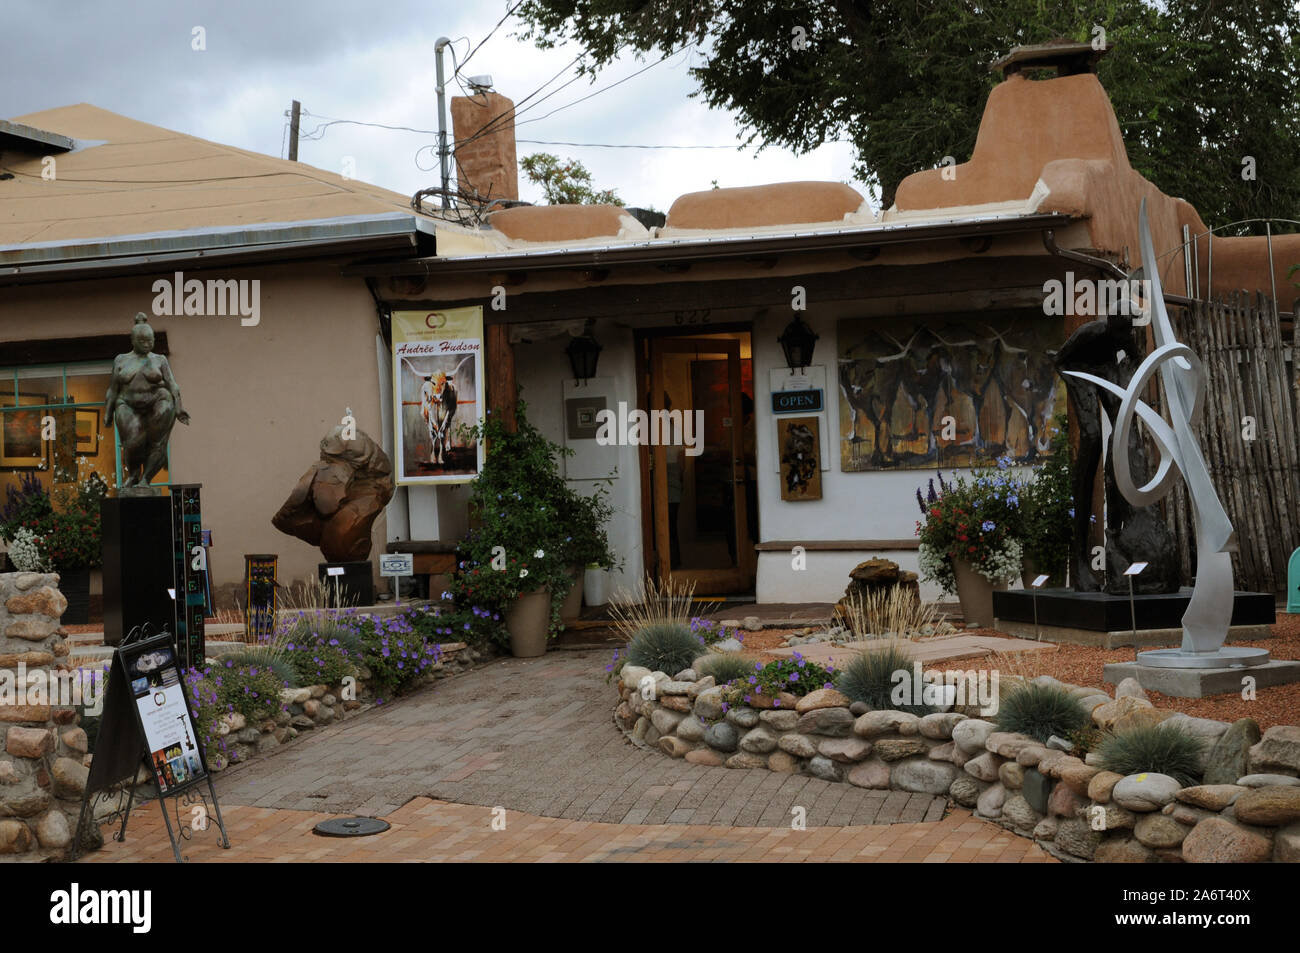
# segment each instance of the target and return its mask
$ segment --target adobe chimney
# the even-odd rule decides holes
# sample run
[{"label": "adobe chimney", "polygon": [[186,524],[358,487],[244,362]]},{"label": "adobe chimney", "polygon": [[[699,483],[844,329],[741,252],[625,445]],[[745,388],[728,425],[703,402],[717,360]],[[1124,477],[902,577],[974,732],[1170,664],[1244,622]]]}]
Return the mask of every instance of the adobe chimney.
[{"label": "adobe chimney", "polygon": [[[495,92],[482,90],[474,97],[452,97],[451,108],[458,186],[462,192],[497,199],[519,199],[516,144],[514,127],[515,105],[513,101]],[[480,136],[480,131],[489,126],[491,130]]]}]

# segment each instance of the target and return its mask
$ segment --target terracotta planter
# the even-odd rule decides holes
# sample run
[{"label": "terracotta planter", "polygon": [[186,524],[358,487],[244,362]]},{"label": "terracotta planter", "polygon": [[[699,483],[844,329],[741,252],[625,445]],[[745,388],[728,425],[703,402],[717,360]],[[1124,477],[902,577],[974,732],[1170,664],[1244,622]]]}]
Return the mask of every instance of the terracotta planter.
[{"label": "terracotta planter", "polygon": [[1007,587],[1005,581],[995,584],[976,571],[968,561],[960,559],[952,559],[957,586],[957,591],[964,620],[968,624],[975,624],[981,627],[991,627],[994,620],[992,594],[994,590],[1005,590]]},{"label": "terracotta planter", "polygon": [[577,619],[580,614],[583,600],[584,588],[584,578],[582,569],[575,567],[569,571],[569,575],[573,582],[561,606],[560,614],[563,621],[572,621]]},{"label": "terracotta planter", "polygon": [[519,595],[507,611],[505,618],[512,656],[519,658],[535,658],[545,654],[547,646],[551,602],[549,590],[544,589]]}]

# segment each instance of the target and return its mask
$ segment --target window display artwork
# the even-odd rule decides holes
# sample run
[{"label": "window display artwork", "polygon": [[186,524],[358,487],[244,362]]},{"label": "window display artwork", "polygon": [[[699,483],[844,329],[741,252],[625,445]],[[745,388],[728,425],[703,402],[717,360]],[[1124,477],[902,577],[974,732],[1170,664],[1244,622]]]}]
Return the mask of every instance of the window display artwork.
[{"label": "window display artwork", "polygon": [[1055,415],[1065,409],[1065,387],[1054,370],[1053,359],[1063,340],[1063,321],[1032,312],[982,316],[942,315],[923,318],[845,319],[838,323],[841,444],[841,468],[845,472],[987,465],[1006,455],[1017,464],[1030,464],[1049,453]]}]

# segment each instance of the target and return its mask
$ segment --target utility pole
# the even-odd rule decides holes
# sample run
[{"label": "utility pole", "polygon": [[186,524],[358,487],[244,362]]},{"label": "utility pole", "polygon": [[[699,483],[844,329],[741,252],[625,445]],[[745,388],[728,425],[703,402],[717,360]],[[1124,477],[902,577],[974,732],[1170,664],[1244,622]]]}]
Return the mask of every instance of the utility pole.
[{"label": "utility pole", "polygon": [[438,148],[441,190],[441,206],[444,210],[450,207],[449,194],[449,165],[450,151],[447,144],[444,64],[443,50],[453,42],[448,37],[440,37],[435,44],[436,76],[436,91],[438,114]]},{"label": "utility pole", "polygon": [[299,101],[293,99],[292,103],[290,119],[290,132],[288,157],[290,161],[297,161],[298,157],[298,146],[301,105]]}]

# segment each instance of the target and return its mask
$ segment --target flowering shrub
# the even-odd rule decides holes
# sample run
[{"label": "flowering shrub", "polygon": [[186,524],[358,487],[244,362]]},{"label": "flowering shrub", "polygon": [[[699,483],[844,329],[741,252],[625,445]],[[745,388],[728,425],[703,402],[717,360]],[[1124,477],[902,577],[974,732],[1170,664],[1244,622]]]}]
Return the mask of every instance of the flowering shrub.
[{"label": "flowering shrub", "polygon": [[[437,643],[460,642],[480,646],[490,641],[501,641],[506,637],[501,633],[504,628],[501,612],[477,605],[471,605],[464,609],[447,608],[439,606],[414,608],[408,611],[407,616],[414,630],[430,641]],[[443,598],[451,598],[451,593],[443,593]]]},{"label": "flowering shrub", "polygon": [[[32,539],[25,541],[29,548],[33,542],[39,548],[41,564],[55,571],[99,566],[101,561],[99,501],[107,494],[107,482],[98,474],[93,472],[83,479],[58,486],[53,498],[33,474],[22,480],[18,489],[8,488],[6,506],[0,513],[0,535],[12,543],[20,530],[27,530]],[[56,480],[64,474],[56,473]]]},{"label": "flowering shrub", "polygon": [[[724,697],[724,710],[733,705],[750,703],[756,693],[774,699],[781,693],[785,692],[801,697],[815,690],[834,687],[834,667],[829,665],[824,666],[811,662],[796,652],[791,658],[770,662],[765,665],[760,662],[754,663],[754,674],[728,682]],[[778,699],[775,706],[781,707]]]},{"label": "flowering shrub", "polygon": [[1033,479],[1026,488],[1022,507],[1024,515],[1024,554],[1027,562],[1031,561],[1038,571],[1048,573],[1052,578],[1052,585],[1063,586],[1072,545],[1074,510],[1072,492],[1067,419],[1063,414],[1056,418],[1057,430],[1052,439],[1050,453],[1043,464],[1035,470]]},{"label": "flowering shrub", "polygon": [[427,674],[430,667],[441,660],[441,650],[439,644],[417,631],[408,613],[384,618],[368,616],[361,619],[359,627],[364,663],[370,670],[377,685],[383,691],[397,693],[408,688]]},{"label": "flowering shrub", "polygon": [[690,620],[690,630],[699,637],[704,645],[710,646],[732,637],[743,642],[743,635],[737,630],[729,629],[714,621],[700,617],[695,617]]},{"label": "flowering shrub", "polygon": [[[519,595],[545,589],[550,591],[552,635],[561,629],[559,610],[574,581],[570,574],[576,557],[567,550],[573,543],[572,532],[561,517],[574,511],[573,495],[559,471],[557,460],[572,452],[550,441],[525,418],[525,403],[519,401],[512,431],[501,418],[488,414],[480,425],[463,429],[467,438],[486,442],[489,448],[482,471],[474,482],[470,508],[478,527],[467,534],[458,548],[458,570],[451,588],[457,607],[465,611],[475,606],[502,615]],[[503,626],[495,636],[507,637]]]},{"label": "flowering shrub", "polygon": [[356,674],[350,651],[335,635],[327,631],[323,633],[310,629],[305,631],[298,637],[287,642],[284,655],[294,674],[294,683],[299,686],[326,685],[336,685],[346,676]]},{"label": "flowering shrub", "polygon": [[21,528],[16,530],[13,537],[8,543],[8,555],[16,570],[23,572],[49,572],[53,566],[42,551],[39,538],[30,529]]},{"label": "flowering shrub", "polygon": [[209,756],[214,749],[227,754],[226,736],[220,734],[217,727],[218,717],[228,713],[242,714],[250,726],[255,726],[288,709],[280,698],[280,691],[289,686],[278,678],[271,668],[237,664],[230,659],[200,668],[190,668],[184,675],[197,731]]},{"label": "flowering shrub", "polygon": [[994,583],[1009,580],[1019,572],[1023,550],[1020,540],[1023,536],[1021,497],[1025,490],[1025,483],[1006,471],[1011,462],[1005,457],[998,460],[996,469],[979,469],[950,483],[939,477],[939,491],[930,480],[927,495],[917,489],[917,500],[925,519],[917,524],[917,533],[920,538],[919,561],[923,577],[936,582],[949,594],[957,590],[952,560],[965,559],[979,573]]}]

